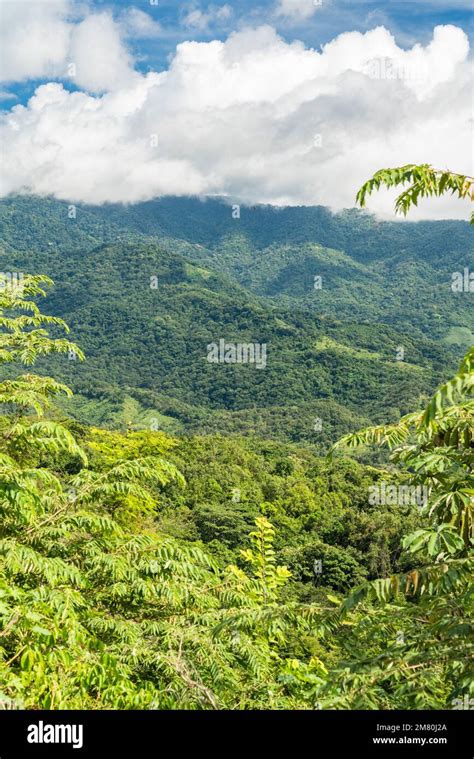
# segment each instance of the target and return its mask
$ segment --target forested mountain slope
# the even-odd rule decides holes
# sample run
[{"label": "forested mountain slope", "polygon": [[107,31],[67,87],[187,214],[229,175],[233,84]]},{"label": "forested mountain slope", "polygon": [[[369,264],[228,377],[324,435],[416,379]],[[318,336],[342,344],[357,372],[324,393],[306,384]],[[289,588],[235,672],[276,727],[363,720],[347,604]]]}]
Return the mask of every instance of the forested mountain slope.
[{"label": "forested mountain slope", "polygon": [[[235,278],[245,287],[257,293],[300,305],[320,313],[329,313],[340,316],[356,314],[359,320],[381,321],[396,325],[406,332],[426,335],[463,348],[472,342],[474,311],[469,293],[451,291],[452,275],[474,265],[474,244],[469,224],[459,221],[417,222],[385,222],[355,209],[335,214],[323,207],[295,207],[279,209],[268,206],[240,207],[240,218],[233,218],[232,206],[219,200],[188,198],[166,198],[129,206],[115,205],[76,207],[76,218],[69,218],[69,204],[54,200],[17,196],[0,202],[0,221],[2,237],[6,250],[36,250],[53,257],[74,250],[85,251],[105,242],[132,240],[145,235],[158,239],[164,247]],[[315,289],[314,276],[322,277],[321,289]]]},{"label": "forested mountain slope", "polygon": [[[129,207],[108,206],[83,208],[48,199],[17,197],[1,201],[2,271],[45,272],[57,282],[47,301],[48,311],[65,318],[88,357],[86,364],[55,358],[54,372],[68,381],[78,393],[73,406],[78,417],[94,423],[138,427],[156,426],[171,431],[251,433],[297,441],[329,442],[351,428],[373,420],[396,418],[414,406],[453,368],[474,323],[471,293],[453,293],[450,287],[451,272],[468,264],[471,231],[461,222],[406,224],[380,222],[355,210],[335,215],[323,208],[241,208],[240,220],[232,218],[232,208],[219,201],[169,198]],[[246,364],[209,364],[206,346],[221,339],[229,342],[266,344],[267,358],[264,370]],[[431,307],[433,288],[439,295]]]}]

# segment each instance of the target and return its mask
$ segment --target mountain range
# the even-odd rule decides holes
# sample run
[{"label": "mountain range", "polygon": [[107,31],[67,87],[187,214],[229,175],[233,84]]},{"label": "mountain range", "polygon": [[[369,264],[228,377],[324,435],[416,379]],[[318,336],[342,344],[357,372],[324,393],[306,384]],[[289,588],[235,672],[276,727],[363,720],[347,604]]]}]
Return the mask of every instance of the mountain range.
[{"label": "mountain range", "polygon": [[[108,205],[82,207],[48,198],[13,196],[0,201],[1,271],[48,274],[56,283],[44,304],[44,311],[64,318],[70,326],[72,339],[83,347],[88,359],[83,364],[69,357],[41,363],[39,371],[53,371],[71,385],[77,394],[68,412],[83,422],[119,427],[161,429],[174,434],[189,432],[254,435],[325,446],[349,429],[392,418],[418,407],[439,381],[453,370],[464,349],[473,342],[473,293],[452,291],[452,275],[474,264],[471,227],[462,221],[387,222],[355,209],[335,214],[323,207],[246,207],[220,199],[166,198],[129,206]],[[232,344],[265,345],[267,358],[264,370],[247,363],[209,363],[208,345],[222,341]]]}]

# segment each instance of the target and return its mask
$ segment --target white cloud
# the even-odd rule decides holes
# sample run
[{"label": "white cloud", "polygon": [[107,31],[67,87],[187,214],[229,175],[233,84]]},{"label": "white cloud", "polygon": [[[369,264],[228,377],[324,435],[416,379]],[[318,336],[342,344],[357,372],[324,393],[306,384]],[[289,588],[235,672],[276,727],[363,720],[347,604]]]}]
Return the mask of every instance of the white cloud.
[{"label": "white cloud", "polygon": [[120,23],[123,29],[125,36],[136,38],[153,38],[162,36],[163,32],[162,26],[157,20],[153,19],[150,15],[139,9],[134,7],[130,7],[121,14]]},{"label": "white cloud", "polygon": [[297,21],[308,19],[321,7],[322,3],[328,0],[278,0],[276,8],[276,15],[281,16],[288,17]]},{"label": "white cloud", "polygon": [[133,70],[133,60],[123,44],[120,33],[120,28],[109,13],[101,13],[87,16],[81,23],[75,25],[72,33],[68,55],[70,63],[74,64],[74,83],[83,89],[93,92],[100,92],[114,90],[129,86],[139,77]]},{"label": "white cloud", "polygon": [[[122,40],[122,29],[109,12],[88,13],[79,21],[72,16],[75,6],[68,0],[51,0],[34,3],[25,3],[0,0],[0,82],[12,83],[31,79],[72,77],[75,84],[92,92],[103,92],[129,85],[134,77],[133,62]],[[143,27],[145,13],[138,12],[125,15],[125,19],[130,24]]]},{"label": "white cloud", "polygon": [[186,13],[183,19],[184,26],[188,28],[203,32],[208,30],[211,26],[220,25],[228,21],[232,16],[233,12],[230,5],[226,4],[222,6],[209,5],[205,12],[199,8],[194,8]]},{"label": "white cloud", "polygon": [[6,82],[55,76],[64,64],[67,54],[72,26],[64,20],[70,9],[69,0],[52,0],[46,3],[23,3],[10,0],[0,0],[0,81]]},{"label": "white cloud", "polygon": [[[144,76],[132,71],[131,62],[114,35],[114,28],[102,18],[100,31],[81,28],[87,39],[107,37],[112,61],[122,60],[122,68],[115,70],[91,51],[90,71],[81,62],[81,80],[90,92],[68,92],[57,82],[40,86],[27,106],[16,105],[4,116],[1,135],[5,151],[1,192],[28,191],[80,202],[133,202],[167,194],[226,194],[246,201],[284,204],[321,204],[339,208],[354,205],[355,191],[378,167],[423,161],[456,171],[471,170],[467,162],[471,145],[470,78],[467,36],[454,26],[436,27],[431,44],[402,50],[388,31],[381,27],[364,34],[352,32],[341,35],[317,52],[299,42],[287,43],[269,26],[232,33],[226,41],[180,43],[167,71]],[[468,216],[468,211],[459,201],[449,199],[424,205],[418,216]],[[380,193],[370,205],[379,212],[391,213],[393,195]],[[111,90],[98,97],[89,93],[108,82]]]}]

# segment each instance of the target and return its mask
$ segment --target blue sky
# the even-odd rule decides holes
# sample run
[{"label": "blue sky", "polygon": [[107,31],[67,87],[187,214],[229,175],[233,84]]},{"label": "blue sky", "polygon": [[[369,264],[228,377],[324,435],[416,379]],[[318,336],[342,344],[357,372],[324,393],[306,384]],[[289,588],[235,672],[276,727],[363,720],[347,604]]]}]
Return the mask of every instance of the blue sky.
[{"label": "blue sky", "polygon": [[[159,0],[159,6],[153,6],[146,0],[133,3],[128,0],[117,0],[111,3],[106,0],[95,0],[94,6],[112,9],[117,14],[123,9],[133,5],[151,15],[163,25],[163,37],[150,40],[131,41],[132,48],[147,58],[141,63],[144,71],[148,65],[152,68],[166,67],[168,57],[173,51],[178,42],[190,38],[198,40],[222,39],[232,30],[248,24],[271,23],[286,40],[300,39],[308,46],[318,48],[344,31],[365,31],[380,24],[390,29],[401,46],[408,47],[417,42],[425,43],[430,37],[434,26],[441,24],[454,24],[462,27],[472,39],[474,35],[473,4],[470,0],[359,0],[323,0],[312,17],[299,20],[275,15],[274,10],[276,4],[274,0],[248,0],[232,1],[218,0],[214,3],[200,2],[178,2],[174,0]],[[199,9],[205,13],[210,6],[217,6],[228,4],[232,9],[232,16],[224,23],[211,23],[206,31],[184,26],[183,19],[190,10]]]}]

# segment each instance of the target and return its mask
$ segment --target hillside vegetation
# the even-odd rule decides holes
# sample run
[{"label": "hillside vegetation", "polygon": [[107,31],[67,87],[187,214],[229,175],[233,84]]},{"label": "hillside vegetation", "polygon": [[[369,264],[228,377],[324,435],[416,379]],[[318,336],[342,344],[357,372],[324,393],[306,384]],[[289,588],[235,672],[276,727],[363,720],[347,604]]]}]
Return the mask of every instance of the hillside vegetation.
[{"label": "hillside vegetation", "polygon": [[[73,386],[76,396],[67,411],[81,421],[123,429],[158,428],[173,434],[192,433],[256,434],[282,440],[308,443],[324,449],[342,434],[372,421],[393,420],[410,409],[420,407],[440,380],[453,370],[471,338],[474,311],[469,293],[452,292],[451,275],[468,264],[470,240],[468,225],[461,222],[405,224],[379,222],[359,211],[334,214],[323,208],[241,208],[240,219],[233,219],[231,207],[221,202],[190,199],[165,199],[129,207],[74,208],[75,219],[66,203],[45,199],[18,196],[0,202],[0,219],[3,243],[2,265],[6,271],[45,272],[59,284],[46,300],[49,312],[66,319],[89,358],[84,365],[64,359],[38,364],[39,371],[53,372]],[[264,372],[247,365],[211,365],[206,361],[207,345],[220,339],[242,343],[257,342],[267,345],[268,360]]]},{"label": "hillside vegetation", "polygon": [[[11,376],[0,381],[0,506],[0,696],[4,708],[85,709],[453,709],[473,692],[472,566],[474,413],[474,350],[468,351],[455,377],[441,386],[422,412],[410,413],[392,425],[369,428],[343,438],[328,461],[310,451],[277,441],[231,440],[221,436],[176,439],[158,431],[121,432],[92,428],[70,420],[60,422],[49,416],[54,397],[71,395],[69,388],[53,378],[32,373],[31,366],[45,356],[83,356],[78,345],[48,333],[68,329],[60,318],[43,315],[36,302],[51,282],[45,276],[25,278],[20,289],[5,287],[0,294],[0,360]],[[389,445],[394,458],[387,469],[368,467],[339,456],[339,448],[376,444]],[[401,487],[421,488],[428,496],[418,502],[379,498]]]},{"label": "hillside vegetation", "polygon": [[[460,357],[472,331],[467,226],[459,223],[412,225],[385,224],[355,212],[334,215],[324,209],[241,209],[239,230],[224,203],[172,199],[128,208],[77,209],[49,200],[13,197],[0,204],[6,265],[0,295],[0,704],[7,709],[467,709],[474,696],[473,560],[474,508],[474,348]],[[472,192],[474,179],[422,164],[378,171],[359,191],[358,202],[383,185],[404,187],[395,205],[405,214],[419,197],[451,191],[463,198]],[[468,271],[468,288],[449,292],[443,266]],[[82,347],[68,340],[66,315]],[[47,275],[31,275],[33,266],[58,278],[57,289]]]}]

